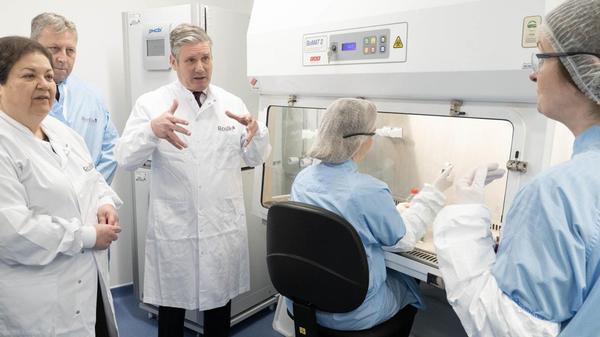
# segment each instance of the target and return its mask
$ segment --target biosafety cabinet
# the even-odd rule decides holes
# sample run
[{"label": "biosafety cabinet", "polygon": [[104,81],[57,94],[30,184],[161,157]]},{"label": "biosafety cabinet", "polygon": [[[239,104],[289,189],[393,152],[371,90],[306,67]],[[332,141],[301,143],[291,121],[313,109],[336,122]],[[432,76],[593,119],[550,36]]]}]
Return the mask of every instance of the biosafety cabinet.
[{"label": "biosafety cabinet", "polygon": [[[325,109],[334,99],[342,97],[360,97],[373,101],[378,108],[377,131],[371,151],[359,165],[359,170],[387,182],[397,204],[411,198],[411,192],[434,180],[447,163],[452,163],[457,176],[478,165],[495,161],[508,170],[505,176],[486,187],[486,201],[492,216],[491,228],[496,239],[500,241],[503,220],[518,190],[549,164],[553,154],[555,124],[537,112],[535,84],[528,79],[542,17],[551,6],[544,0],[519,1],[447,0],[392,1],[376,0],[366,2],[335,0],[288,2],[269,0],[255,0],[248,32],[248,76],[254,90],[259,93],[260,119],[268,125],[273,151],[264,166],[255,170],[254,211],[264,219],[271,204],[288,199],[294,177],[304,168],[315,163],[307,154],[312,144]],[[413,336],[460,336],[465,334],[446,301],[430,229],[415,251],[401,254],[387,253],[387,266],[420,280],[438,328],[426,327],[418,316]],[[452,191],[447,191],[448,204],[453,202]]]}]

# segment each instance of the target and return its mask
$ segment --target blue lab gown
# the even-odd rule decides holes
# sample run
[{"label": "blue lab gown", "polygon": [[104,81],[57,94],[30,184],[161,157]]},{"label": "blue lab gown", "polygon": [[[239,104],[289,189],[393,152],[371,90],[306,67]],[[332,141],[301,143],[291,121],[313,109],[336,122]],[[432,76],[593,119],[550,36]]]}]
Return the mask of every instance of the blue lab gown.
[{"label": "blue lab gown", "polygon": [[561,323],[563,329],[560,336],[598,336],[600,332],[600,245],[600,124],[586,130],[575,139],[572,159],[545,172],[520,191],[507,215],[504,227],[503,237],[492,272],[501,290],[522,308],[533,315],[546,320]]},{"label": "blue lab gown", "polygon": [[[357,231],[365,247],[369,268],[369,286],[365,301],[356,309],[347,313],[335,313],[317,312],[317,320],[320,325],[339,330],[360,330],[370,328],[389,319],[407,305],[423,308],[418,285],[414,279],[406,275],[390,270],[386,270],[383,246],[394,246],[405,234],[405,225],[395,206],[390,190],[386,184],[371,176],[359,173],[355,162],[350,160],[339,164],[322,163],[308,167],[298,174],[292,186],[292,200],[314,205],[327,209],[345,218]],[[287,300],[288,308],[292,310],[291,301]]]},{"label": "blue lab gown", "polygon": [[117,163],[114,156],[114,150],[119,136],[108,111],[99,93],[80,79],[72,75],[56,87],[60,94],[59,100],[55,102],[49,114],[56,118],[76,131],[84,140],[94,162],[96,168],[110,185],[112,181],[117,167]]}]

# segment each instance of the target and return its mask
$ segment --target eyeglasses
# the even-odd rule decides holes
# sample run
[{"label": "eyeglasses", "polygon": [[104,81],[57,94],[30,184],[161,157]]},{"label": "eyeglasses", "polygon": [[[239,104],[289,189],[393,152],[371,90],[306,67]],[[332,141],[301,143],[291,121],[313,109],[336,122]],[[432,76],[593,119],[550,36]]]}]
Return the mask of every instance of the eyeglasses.
[{"label": "eyeglasses", "polygon": [[367,133],[354,133],[348,134],[343,136],[344,139],[355,136],[363,135],[368,136],[372,136],[376,134],[375,132],[369,132]]},{"label": "eyeglasses", "polygon": [[564,52],[542,53],[532,53],[531,59],[532,71],[534,72],[538,72],[543,63],[545,59],[552,58],[556,58],[573,56],[578,55],[591,55],[600,58],[600,54],[589,52],[581,52]]}]

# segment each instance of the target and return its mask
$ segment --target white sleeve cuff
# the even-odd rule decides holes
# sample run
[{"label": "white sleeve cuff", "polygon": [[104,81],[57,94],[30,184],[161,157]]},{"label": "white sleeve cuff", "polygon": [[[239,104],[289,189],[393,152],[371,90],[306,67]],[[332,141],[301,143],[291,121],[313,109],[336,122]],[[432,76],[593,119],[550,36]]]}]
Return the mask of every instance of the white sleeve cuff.
[{"label": "white sleeve cuff", "polygon": [[416,244],[419,239],[416,238],[415,233],[411,231],[407,231],[403,237],[393,246],[382,246],[382,249],[389,252],[408,252],[414,249]]},{"label": "white sleeve cuff", "polygon": [[430,184],[426,184],[423,188],[412,200],[407,206],[399,204],[397,209],[401,216],[405,225],[406,231],[405,235],[393,246],[384,246],[383,250],[394,252],[403,252],[412,251],[419,240],[421,240],[427,231],[427,226],[432,225],[437,214],[445,202],[445,195]]},{"label": "white sleeve cuff", "polygon": [[108,204],[116,208],[117,208],[122,204],[116,205],[115,203],[112,196],[105,196],[100,199],[98,204],[99,206],[98,208],[102,207],[104,205]]},{"label": "white sleeve cuff", "polygon": [[158,143],[160,139],[154,133],[151,126],[151,122],[150,120],[143,128],[143,133],[145,137],[148,141],[155,143]]},{"label": "white sleeve cuff", "polygon": [[[271,150],[271,146],[269,142],[269,134],[268,130],[262,123],[258,123],[259,125],[259,129],[252,139],[251,143],[246,147],[242,149],[242,156],[246,165],[254,167],[260,165],[265,162],[269,155]],[[246,136],[246,131],[244,131],[240,140],[240,143],[243,144]]]},{"label": "white sleeve cuff", "polygon": [[[446,198],[445,194],[439,190],[434,186],[426,182],[420,192],[427,196],[429,200],[438,204],[438,208],[437,211],[439,211],[443,206],[445,204]],[[419,192],[415,197],[419,196]]]},{"label": "white sleeve cuff", "polygon": [[89,249],[94,247],[96,242],[96,228],[93,226],[85,226],[81,227],[81,235],[82,239],[83,247]]},{"label": "white sleeve cuff", "polygon": [[533,336],[555,337],[560,330],[560,324],[539,319],[526,312],[505,295],[498,286],[495,279],[491,273],[491,269],[495,262],[495,256],[491,234],[489,227],[490,222],[489,211],[483,204],[473,204],[471,205],[454,205],[444,208],[437,216],[434,226],[434,243],[437,251],[438,265],[444,279],[448,301],[452,305],[468,335],[473,337],[496,336],[528,337]]},{"label": "white sleeve cuff", "polygon": [[556,337],[560,331],[560,323],[548,321],[537,318],[523,310],[500,290],[493,276],[488,271],[468,281],[449,289],[446,283],[448,300],[458,316],[468,335],[476,337],[499,336],[524,337]]},{"label": "white sleeve cuff", "polygon": [[264,137],[268,136],[268,130],[266,126],[261,123],[257,123],[259,124],[259,129],[255,136],[256,137],[259,139],[266,138]]}]

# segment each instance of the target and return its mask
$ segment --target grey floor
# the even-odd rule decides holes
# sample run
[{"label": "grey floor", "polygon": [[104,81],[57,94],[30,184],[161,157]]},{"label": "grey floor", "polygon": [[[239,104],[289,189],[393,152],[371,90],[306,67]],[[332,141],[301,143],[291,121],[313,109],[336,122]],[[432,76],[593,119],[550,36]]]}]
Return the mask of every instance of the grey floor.
[{"label": "grey floor", "polygon": [[[153,318],[149,318],[147,312],[139,308],[137,299],[133,295],[133,290],[132,286],[126,286],[113,290],[113,297],[119,331],[121,337],[152,337],[157,336],[157,321]],[[266,309],[253,316],[235,325],[232,329],[231,337],[283,337],[272,329],[272,325],[274,312],[268,309]],[[186,329],[185,337],[191,337],[202,336],[202,335]]]}]

